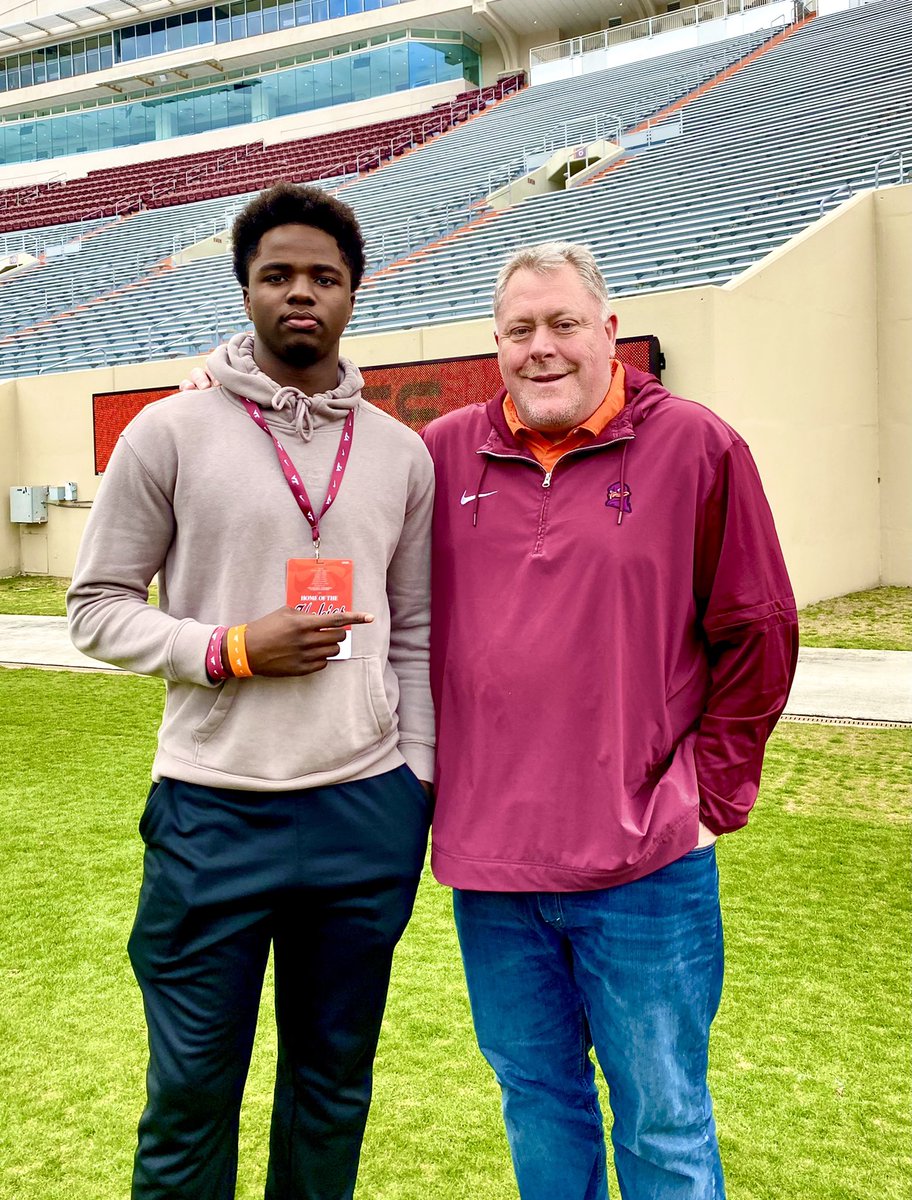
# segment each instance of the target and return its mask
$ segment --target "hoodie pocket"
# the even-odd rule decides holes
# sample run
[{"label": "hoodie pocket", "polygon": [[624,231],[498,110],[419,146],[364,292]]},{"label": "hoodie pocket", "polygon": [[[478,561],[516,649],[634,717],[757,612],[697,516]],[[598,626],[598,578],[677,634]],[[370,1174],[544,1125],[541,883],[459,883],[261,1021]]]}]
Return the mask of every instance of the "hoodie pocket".
[{"label": "hoodie pocket", "polygon": [[227,681],[209,711],[193,731],[194,762],[202,767],[251,780],[283,781],[334,770],[365,755],[395,729],[395,719],[384,687],[381,663],[376,656],[329,663],[326,669],[310,675],[275,679],[262,677]]},{"label": "hoodie pocket", "polygon": [[223,722],[234,702],[241,683],[240,679],[231,678],[224,681],[216,693],[214,701],[207,714],[194,731],[194,740],[198,745],[204,742],[216,732]]}]

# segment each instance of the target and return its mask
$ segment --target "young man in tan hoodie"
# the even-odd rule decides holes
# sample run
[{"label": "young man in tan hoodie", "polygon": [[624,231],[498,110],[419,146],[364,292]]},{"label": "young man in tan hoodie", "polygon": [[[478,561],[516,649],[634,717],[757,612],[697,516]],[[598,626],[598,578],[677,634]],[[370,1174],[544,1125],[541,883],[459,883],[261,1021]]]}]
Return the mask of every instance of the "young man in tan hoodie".
[{"label": "young man in tan hoodie", "polygon": [[[143,883],[129,953],[143,996],[149,1034],[148,1102],[140,1123],[132,1193],[134,1200],[229,1200],[235,1192],[238,1119],[269,948],[274,948],[279,1051],[266,1196],[272,1200],[341,1200],[352,1197],[393,950],[410,915],[426,845],[433,774],[433,714],[428,684],[429,534],[434,485],[430,457],[417,435],[361,398],[361,375],[338,351],[364,267],[363,243],[352,210],[317,189],[279,185],[255,199],[234,222],[234,268],[255,333],[238,335],[208,358],[211,389],[168,397],[144,409],[119,439],[89,521],[68,598],[73,641],[89,655],[167,681],[167,696],[149,798],[139,827],[146,846]],[[160,608],[148,605],[148,584],[159,575]]]}]

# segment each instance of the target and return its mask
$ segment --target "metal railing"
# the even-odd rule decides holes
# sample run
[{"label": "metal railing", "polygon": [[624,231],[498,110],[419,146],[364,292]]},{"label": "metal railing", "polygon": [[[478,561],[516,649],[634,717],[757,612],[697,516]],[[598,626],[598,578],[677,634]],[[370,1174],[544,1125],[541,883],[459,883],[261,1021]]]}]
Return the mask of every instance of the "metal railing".
[{"label": "metal railing", "polygon": [[871,187],[875,188],[912,181],[912,149],[901,149],[897,148],[880,158],[857,178],[845,180],[822,196],[818,203],[818,209],[821,216],[840,199],[849,199],[858,192]]},{"label": "metal railing", "polygon": [[[534,67],[578,56],[645,38],[651,38],[664,33],[693,27],[765,7],[781,4],[781,0],[709,0],[709,2],[638,21],[619,25],[593,33],[533,48],[530,52],[530,64]],[[816,12],[816,0],[793,0],[794,21]]]}]

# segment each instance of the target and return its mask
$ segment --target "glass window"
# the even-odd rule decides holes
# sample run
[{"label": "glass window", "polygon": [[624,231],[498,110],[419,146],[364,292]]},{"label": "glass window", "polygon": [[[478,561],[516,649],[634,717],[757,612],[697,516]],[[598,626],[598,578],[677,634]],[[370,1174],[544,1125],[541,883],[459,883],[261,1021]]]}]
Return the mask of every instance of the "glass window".
[{"label": "glass window", "polygon": [[19,152],[19,161],[25,161],[34,160],[36,148],[34,126],[34,122],[26,122],[17,125],[18,132]]},{"label": "glass window", "polygon": [[210,116],[211,128],[222,128],[228,124],[228,97],[227,88],[214,88],[203,94],[207,101]]},{"label": "glass window", "polygon": [[352,98],[352,56],[344,56],[332,60],[332,104],[348,103]]},{"label": "glass window", "polygon": [[59,75],[61,79],[71,78],[73,73],[71,56],[68,45],[61,45],[59,48]]},{"label": "glass window", "polygon": [[347,14],[351,15],[361,13],[364,9],[364,0],[345,0],[345,9]]},{"label": "glass window", "polygon": [[332,101],[332,65],[331,60],[315,63],[312,68],[314,83],[314,107],[318,109],[331,105]]},{"label": "glass window", "polygon": [[151,22],[151,55],[158,55],[164,53],[167,47],[166,24],[165,19],[160,19]]},{"label": "glass window", "polygon": [[51,134],[52,156],[56,157],[67,154],[68,144],[68,125],[70,118],[64,117],[58,117],[49,121],[51,128]]},{"label": "glass window", "polygon": [[36,136],[35,151],[37,160],[42,160],[51,157],[52,153],[52,144],[51,131],[47,120],[36,121]]},{"label": "glass window", "polygon": [[201,12],[198,20],[194,20],[195,14],[184,14],[184,46],[210,44],[214,42],[215,38],[214,9],[208,8]]},{"label": "glass window", "polygon": [[34,80],[35,84],[44,84],[47,80],[44,49],[40,49],[33,52],[32,56]]},{"label": "glass window", "polygon": [[422,42],[410,41],[408,45],[409,71],[410,82],[412,87],[423,86],[437,82],[436,57],[433,47]]},{"label": "glass window", "polygon": [[329,16],[334,19],[344,17],[346,14],[345,0],[329,0]]},{"label": "glass window", "polygon": [[246,36],[257,36],[263,32],[262,11],[261,0],[246,0],[247,17],[246,28]]},{"label": "glass window", "polygon": [[312,17],[313,23],[322,22],[328,20],[328,0],[312,0]]},{"label": "glass window", "polygon": [[183,136],[197,132],[198,127],[197,116],[203,116],[201,100],[202,96],[188,96],[180,100],[175,106],[175,111],[170,114],[172,127],[176,135]]},{"label": "glass window", "polygon": [[463,77],[469,82],[477,87],[481,86],[481,81],[480,59],[478,54],[474,50],[464,47],[463,50]]},{"label": "glass window", "polygon": [[0,67],[0,92],[4,92],[8,89],[7,78],[7,72],[5,66]]},{"label": "glass window", "polygon": [[226,6],[216,6],[215,11],[216,43],[223,43],[229,41],[231,36],[230,27],[230,9]]},{"label": "glass window", "polygon": [[101,61],[100,50],[97,37],[91,37],[86,39],[86,62],[87,72],[99,71],[101,67]]},{"label": "glass window", "polygon": [[279,27],[279,10],[277,0],[264,0],[263,9],[263,33],[269,33],[277,31]]},{"label": "glass window", "polygon": [[165,47],[167,51],[177,50],[182,48],[182,23],[180,15],[166,18],[165,23]]},{"label": "glass window", "polygon": [[60,76],[59,71],[58,48],[55,46],[46,47],[45,55],[47,79],[49,82],[58,80]]},{"label": "glass window", "polygon": [[113,41],[110,35],[100,37],[100,65],[102,69],[113,67],[114,61]]},{"label": "glass window", "polygon": [[242,40],[246,35],[246,16],[245,5],[242,0],[238,2],[234,3],[230,6],[230,18],[231,40]]},{"label": "glass window", "polygon": [[149,22],[145,22],[136,26],[136,58],[142,58],[150,56],[151,52],[151,28]]},{"label": "glass window", "polygon": [[20,76],[17,59],[17,65],[8,69],[7,74],[8,84],[9,90],[16,90],[20,85]]},{"label": "glass window", "polygon": [[386,95],[392,90],[390,68],[390,48],[386,46],[372,50],[370,55],[371,65],[371,89],[372,95]]},{"label": "glass window", "polygon": [[297,26],[308,25],[312,22],[311,0],[296,0],[294,7],[295,9],[295,23]]},{"label": "glass window", "polygon": [[82,149],[89,152],[107,148],[99,145],[98,116],[97,111],[82,114],[84,119],[82,125],[83,144]]},{"label": "glass window", "polygon": [[295,23],[295,5],[293,0],[281,0],[278,7],[279,17],[279,29],[285,29],[293,27]]},{"label": "glass window", "polygon": [[20,64],[19,68],[20,78],[20,87],[30,86],[35,82],[34,77],[31,54],[20,55]]},{"label": "glass window", "polygon": [[[291,71],[279,72],[275,77],[277,81],[277,115],[287,115],[298,111],[296,91],[296,72]],[[312,108],[312,80],[310,86],[310,96]]]},{"label": "glass window", "polygon": [[99,148],[111,148],[114,144],[114,110],[110,105],[99,109],[97,114],[98,142]]},{"label": "glass window", "polygon": [[395,92],[408,89],[410,85],[408,63],[408,43],[398,43],[390,46],[390,61],[391,91]]},{"label": "glass window", "polygon": [[233,84],[228,91],[228,124],[232,126],[247,123],[251,120],[252,115],[249,85],[245,83]]},{"label": "glass window", "polygon": [[353,56],[351,63],[352,100],[364,100],[371,97],[371,54]]},{"label": "glass window", "polygon": [[78,76],[86,73],[86,61],[85,42],[82,39],[78,42],[73,42],[71,55],[72,59],[72,76]]},{"label": "glass window", "polygon": [[382,0],[364,0],[364,11],[371,11],[382,7]]},{"label": "glass window", "polygon": [[264,76],[259,82],[259,87],[257,93],[257,110],[255,114],[257,119],[269,119],[278,115],[278,75],[274,73]]}]

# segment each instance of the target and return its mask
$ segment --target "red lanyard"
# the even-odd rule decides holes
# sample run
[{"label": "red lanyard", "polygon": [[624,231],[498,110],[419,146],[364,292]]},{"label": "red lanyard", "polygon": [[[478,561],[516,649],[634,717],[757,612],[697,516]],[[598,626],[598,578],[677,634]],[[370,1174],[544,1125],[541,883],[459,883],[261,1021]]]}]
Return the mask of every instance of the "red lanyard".
[{"label": "red lanyard", "polygon": [[303,482],[282,445],[269,428],[259,407],[248,399],[240,399],[250,418],[273,440],[282,471],[298,505],[311,527],[315,556],[319,558],[320,544],[319,523],[336,498],[342,481],[353,437],[354,409],[350,410],[345,420],[327,493],[321,511],[316,515]]}]

